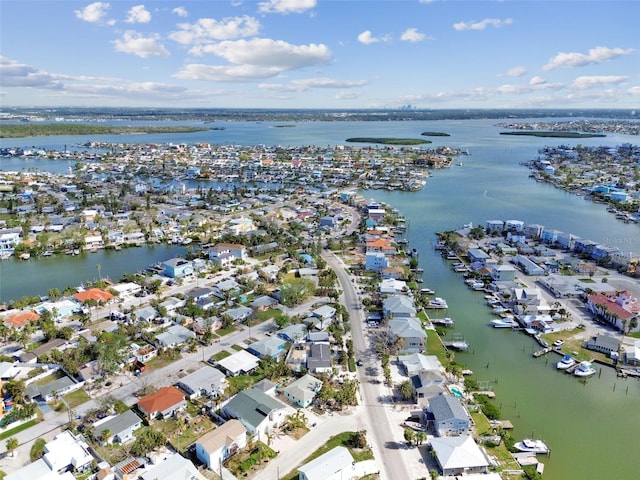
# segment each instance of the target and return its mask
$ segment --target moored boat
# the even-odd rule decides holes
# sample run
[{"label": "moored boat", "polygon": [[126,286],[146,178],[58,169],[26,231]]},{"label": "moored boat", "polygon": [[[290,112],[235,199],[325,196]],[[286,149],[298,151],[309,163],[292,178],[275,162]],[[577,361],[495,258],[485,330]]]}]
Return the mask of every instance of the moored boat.
[{"label": "moored boat", "polygon": [[495,328],[513,328],[518,327],[518,323],[512,318],[502,318],[498,319],[494,319],[490,321],[490,325],[494,327]]},{"label": "moored boat", "polygon": [[579,377],[588,377],[595,374],[597,370],[593,366],[590,362],[586,361],[582,361],[574,371],[573,374]]},{"label": "moored boat", "polygon": [[449,308],[447,303],[444,299],[439,297],[435,297],[434,299],[430,300],[428,304],[427,303],[427,308],[434,309],[445,309]]},{"label": "moored boat", "polygon": [[572,356],[567,354],[568,355],[564,355],[562,359],[557,362],[556,365],[557,369],[561,370],[565,370],[575,365],[576,361]]},{"label": "moored boat", "polygon": [[528,439],[526,438],[521,441],[514,444],[515,448],[522,452],[529,452],[537,454],[548,454],[550,450],[544,442],[540,440]]}]

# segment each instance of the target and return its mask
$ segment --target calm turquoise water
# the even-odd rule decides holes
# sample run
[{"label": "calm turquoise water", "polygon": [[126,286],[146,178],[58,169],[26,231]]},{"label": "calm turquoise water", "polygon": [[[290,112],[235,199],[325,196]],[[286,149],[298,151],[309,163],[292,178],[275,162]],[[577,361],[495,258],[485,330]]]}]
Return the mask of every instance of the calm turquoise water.
[{"label": "calm turquoise water", "polygon": [[[619,222],[600,205],[596,205],[528,178],[529,170],[518,164],[536,157],[538,148],[546,144],[616,145],[624,142],[638,143],[638,137],[616,135],[601,139],[564,140],[556,143],[537,138],[500,136],[494,120],[477,121],[407,122],[355,122],[351,123],[309,122],[297,124],[295,128],[273,128],[267,123],[225,123],[226,130],[180,135],[96,137],[91,140],[140,143],[153,141],[158,143],[203,141],[243,145],[265,144],[286,146],[342,144],[350,136],[383,136],[416,137],[423,131],[443,131],[452,135],[445,138],[436,137],[433,144],[423,148],[446,145],[469,150],[470,156],[460,157],[464,165],[434,172],[423,191],[413,193],[373,191],[362,192],[366,197],[386,202],[400,210],[409,220],[408,238],[411,246],[419,249],[425,283],[448,301],[450,316],[456,320],[455,328],[472,346],[467,353],[458,354],[458,359],[475,371],[476,379],[490,381],[504,416],[515,424],[515,438],[530,436],[542,438],[552,449],[551,458],[545,458],[545,478],[553,480],[640,479],[640,462],[635,458],[640,430],[640,381],[617,379],[610,369],[583,382],[555,370],[554,357],[534,359],[531,354],[537,347],[528,336],[502,329],[493,329],[486,325],[492,316],[481,294],[468,289],[445,261],[432,250],[435,232],[457,228],[468,222],[481,223],[489,219],[518,219],[573,233],[585,238],[636,251],[640,251],[640,230],[638,226]],[[0,263],[0,297],[5,300],[28,294],[43,294],[53,286],[61,288],[97,277],[96,264],[101,263],[102,273],[116,279],[126,271],[135,271],[176,254],[170,247],[155,247],[55,258]],[[0,159],[0,170],[17,170],[27,168],[66,172],[65,162],[8,159]],[[59,148],[89,140],[76,137],[55,137],[46,139],[2,140],[1,146],[35,146]]]}]

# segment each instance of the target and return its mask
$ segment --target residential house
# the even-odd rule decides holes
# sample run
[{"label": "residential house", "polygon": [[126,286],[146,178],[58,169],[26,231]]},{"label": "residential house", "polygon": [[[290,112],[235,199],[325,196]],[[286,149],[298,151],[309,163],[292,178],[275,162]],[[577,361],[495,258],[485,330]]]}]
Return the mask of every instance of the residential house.
[{"label": "residential house", "polygon": [[159,312],[152,306],[147,306],[142,308],[135,311],[135,316],[138,321],[150,323],[154,322],[160,318]]},{"label": "residential house", "polygon": [[92,301],[97,303],[103,305],[108,303],[115,299],[114,295],[108,291],[102,289],[96,288],[90,288],[90,289],[81,291],[76,293],[72,295],[74,299],[81,303],[86,303]]},{"label": "residential house", "polygon": [[409,290],[408,289],[406,282],[392,278],[383,278],[379,285],[379,291],[380,295],[398,295]]},{"label": "residential house", "polygon": [[54,349],[62,351],[68,347],[69,345],[67,341],[59,338],[55,338],[44,344],[34,349],[24,353],[20,356],[20,360],[24,363],[32,363],[40,359],[41,356],[48,354]]},{"label": "residential house", "polygon": [[399,354],[414,353],[419,353],[425,351],[427,335],[423,328],[420,320],[416,318],[394,318],[389,321],[388,326],[389,334],[392,341],[399,341]]},{"label": "residential house", "polygon": [[249,307],[248,307],[242,305],[225,311],[224,310],[223,315],[229,316],[232,322],[237,323],[241,322],[250,318],[253,314],[253,310]]},{"label": "residential house", "polygon": [[58,378],[43,385],[32,383],[27,386],[25,390],[25,397],[31,400],[38,400],[48,402],[52,401],[57,396],[62,396],[79,389],[84,385],[84,382],[78,382],[66,375],[65,376]]},{"label": "residential house", "polygon": [[389,267],[389,263],[388,259],[384,253],[380,252],[367,252],[365,256],[365,270],[371,271],[378,272],[382,271]]},{"label": "residential house", "polygon": [[465,475],[486,473],[491,462],[471,437],[467,435],[456,437],[436,437],[431,440],[431,446],[443,476],[465,478]]},{"label": "residential house", "polygon": [[205,480],[205,477],[198,470],[191,461],[179,454],[176,453],[163,460],[153,467],[145,471],[139,475],[139,480],[155,480],[159,479],[166,480]]},{"label": "residential house", "polygon": [[404,295],[395,295],[387,297],[383,301],[383,316],[386,318],[410,318],[415,317],[417,311],[411,298]]},{"label": "residential house", "polygon": [[441,372],[444,370],[436,355],[425,355],[421,353],[414,353],[407,355],[399,356],[398,358],[401,365],[407,376],[411,376],[417,374],[422,371],[432,371]]},{"label": "residential house", "polygon": [[3,323],[8,327],[13,329],[18,330],[22,329],[25,325],[31,322],[35,322],[39,320],[40,316],[36,311],[32,310],[26,310],[22,311],[15,311],[11,312],[3,317]]},{"label": "residential house", "polygon": [[322,381],[308,374],[296,380],[284,388],[283,391],[284,397],[299,407],[304,408],[310,405],[321,388],[323,384]]},{"label": "residential house", "polygon": [[69,429],[53,437],[54,439],[46,443],[43,449],[44,454],[43,459],[52,471],[61,472],[85,472],[90,469],[94,458],[90,453],[88,445],[81,436],[75,436]]},{"label": "residential house", "polygon": [[266,295],[262,295],[257,297],[250,303],[250,307],[255,310],[262,311],[272,308],[278,305],[278,301],[274,298]]},{"label": "residential house", "polygon": [[220,465],[247,446],[247,431],[243,424],[237,419],[230,419],[221,426],[210,431],[195,441],[195,453],[197,458],[210,470],[218,470]]},{"label": "residential house", "polygon": [[270,357],[275,358],[286,353],[285,347],[287,342],[280,337],[268,336],[250,344],[247,349],[250,353],[262,359]]},{"label": "residential house", "polygon": [[234,377],[240,375],[244,375],[252,373],[259,366],[259,358],[245,350],[241,350],[216,362],[215,365],[224,371],[229,376]]},{"label": "residential house", "polygon": [[143,397],[138,401],[137,405],[140,412],[144,415],[146,419],[153,419],[160,416],[165,417],[170,416],[186,406],[185,394],[179,389],[174,386],[161,387],[157,392]]},{"label": "residential house", "polygon": [[171,325],[166,331],[155,336],[155,340],[158,347],[171,348],[182,345],[191,339],[195,339],[196,335],[194,332],[181,325]]},{"label": "residential house", "polygon": [[[123,444],[135,438],[133,432],[142,426],[142,420],[133,410],[126,410],[125,412],[96,421],[93,425],[94,437],[104,443],[110,444],[114,443]],[[106,438],[103,437],[107,434]]]},{"label": "residential house", "polygon": [[307,332],[307,327],[304,323],[294,324],[288,325],[282,329],[276,332],[276,335],[281,338],[288,342],[297,343],[304,340]]},{"label": "residential house", "polygon": [[412,384],[415,401],[420,405],[427,405],[431,398],[445,394],[445,378],[436,371],[423,370],[410,377]]},{"label": "residential house", "polygon": [[181,378],[176,385],[180,388],[185,391],[189,399],[194,399],[200,396],[217,397],[222,395],[228,383],[225,374],[219,370],[210,366],[205,366]]},{"label": "residential house", "polygon": [[309,348],[309,355],[307,358],[307,370],[312,373],[330,373],[332,369],[331,350],[328,344],[321,343],[311,344]]},{"label": "residential house", "polygon": [[229,278],[219,282],[213,286],[214,291],[213,294],[219,298],[223,300],[231,299],[238,295],[241,290],[240,284],[236,282],[234,278]]},{"label": "residential house", "polygon": [[274,429],[282,425],[287,415],[291,412],[291,408],[287,406],[278,400],[254,388],[250,388],[240,392],[230,399],[226,405],[222,408],[222,412],[229,418],[235,418],[241,421],[250,435],[256,435],[258,439],[266,439],[266,435]]},{"label": "residential house", "polygon": [[450,395],[440,395],[429,399],[428,403],[430,412],[433,417],[434,426],[435,430],[439,436],[460,436],[468,433],[470,428],[470,417],[462,404],[458,398]]},{"label": "residential house", "polygon": [[355,478],[360,478],[355,472],[355,462],[349,450],[345,447],[341,446],[337,446],[325,453],[298,468],[298,476],[299,480],[339,480]]},{"label": "residential house", "polygon": [[194,273],[193,265],[191,261],[186,260],[182,258],[172,258],[162,263],[163,273],[166,276],[170,278],[181,278],[190,275]]},{"label": "residential house", "polygon": [[515,280],[516,270],[513,266],[504,264],[494,265],[490,270],[490,275],[493,281],[506,281],[510,282]]}]

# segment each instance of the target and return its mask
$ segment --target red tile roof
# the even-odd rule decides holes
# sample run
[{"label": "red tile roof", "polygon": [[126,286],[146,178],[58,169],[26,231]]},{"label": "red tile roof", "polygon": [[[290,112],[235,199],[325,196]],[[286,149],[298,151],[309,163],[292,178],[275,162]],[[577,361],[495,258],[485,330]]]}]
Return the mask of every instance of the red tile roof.
[{"label": "red tile roof", "polygon": [[89,300],[94,300],[103,303],[115,298],[114,295],[107,291],[97,288],[91,288],[91,289],[76,293],[73,296],[75,299],[83,303]]},{"label": "red tile roof", "polygon": [[172,386],[160,388],[156,393],[144,397],[139,400],[138,405],[139,408],[148,414],[152,415],[157,412],[161,412],[166,410],[173,406],[185,400],[185,394],[176,387]]},{"label": "red tile roof", "polygon": [[23,327],[28,323],[32,321],[36,321],[40,318],[39,314],[32,310],[30,311],[25,311],[14,314],[5,318],[4,322],[7,326],[15,328],[19,328]]}]

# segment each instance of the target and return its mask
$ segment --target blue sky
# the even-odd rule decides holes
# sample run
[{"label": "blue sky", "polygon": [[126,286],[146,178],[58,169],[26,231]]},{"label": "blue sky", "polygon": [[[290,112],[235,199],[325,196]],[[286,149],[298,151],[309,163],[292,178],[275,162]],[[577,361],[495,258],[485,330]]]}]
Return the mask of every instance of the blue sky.
[{"label": "blue sky", "polygon": [[241,108],[397,108],[410,105],[415,108],[640,108],[640,1],[507,0],[503,1],[409,0],[263,0],[104,1],[2,0],[0,4],[0,105],[7,106],[103,106]]}]

